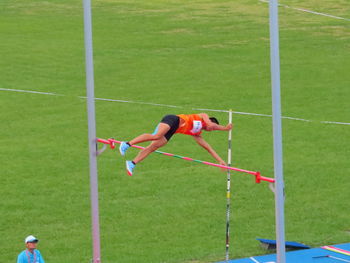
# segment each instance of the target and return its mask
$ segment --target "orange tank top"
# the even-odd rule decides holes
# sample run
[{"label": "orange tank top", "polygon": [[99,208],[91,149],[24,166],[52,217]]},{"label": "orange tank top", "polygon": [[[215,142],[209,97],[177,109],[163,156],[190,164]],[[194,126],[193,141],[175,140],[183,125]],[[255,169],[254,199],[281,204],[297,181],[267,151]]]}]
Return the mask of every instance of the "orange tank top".
[{"label": "orange tank top", "polygon": [[201,134],[202,129],[205,125],[205,124],[201,117],[197,114],[190,114],[188,115],[182,114],[176,116],[178,116],[178,117],[184,121],[184,122],[176,131],[176,133],[180,133],[188,135],[197,135]]}]

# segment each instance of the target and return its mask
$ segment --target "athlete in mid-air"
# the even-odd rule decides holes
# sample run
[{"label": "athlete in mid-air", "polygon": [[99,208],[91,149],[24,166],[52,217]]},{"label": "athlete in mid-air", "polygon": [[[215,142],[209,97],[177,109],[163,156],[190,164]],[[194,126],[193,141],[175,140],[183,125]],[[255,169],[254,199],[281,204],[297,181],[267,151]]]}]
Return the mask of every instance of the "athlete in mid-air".
[{"label": "athlete in mid-air", "polygon": [[138,155],[131,161],[126,161],[127,174],[131,176],[136,165],[146,158],[151,153],[168,143],[168,142],[175,133],[179,133],[192,136],[199,145],[205,149],[222,165],[227,165],[222,159],[206,141],[201,137],[202,130],[209,131],[221,130],[222,131],[228,131],[232,129],[232,124],[228,124],[225,126],[220,125],[218,121],[215,117],[210,117],[205,113],[200,113],[198,114],[192,114],[168,115],[164,116],[152,134],[143,134],[127,142],[122,142],[119,147],[120,153],[124,156],[128,148],[133,145],[148,141],[152,141],[150,145],[140,151]]}]

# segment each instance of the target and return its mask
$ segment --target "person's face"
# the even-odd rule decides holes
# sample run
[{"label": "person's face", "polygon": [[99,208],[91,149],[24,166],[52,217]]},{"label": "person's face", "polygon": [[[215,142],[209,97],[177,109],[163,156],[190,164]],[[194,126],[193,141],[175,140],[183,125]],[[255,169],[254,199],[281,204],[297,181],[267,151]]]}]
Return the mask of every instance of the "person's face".
[{"label": "person's face", "polygon": [[36,249],[37,243],[38,242],[28,242],[27,244],[26,242],[26,247],[30,250]]}]

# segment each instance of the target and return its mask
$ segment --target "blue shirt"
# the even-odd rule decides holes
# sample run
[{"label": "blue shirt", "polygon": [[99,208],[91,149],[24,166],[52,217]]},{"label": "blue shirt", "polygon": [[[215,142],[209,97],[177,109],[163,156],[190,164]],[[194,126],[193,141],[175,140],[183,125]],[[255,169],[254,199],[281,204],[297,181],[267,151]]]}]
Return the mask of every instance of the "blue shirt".
[{"label": "blue shirt", "polygon": [[[35,249],[33,254],[31,253],[27,250],[22,251],[18,256],[17,261],[17,263],[45,263],[43,258],[41,255],[40,251]],[[28,260],[29,258],[29,262]]]}]

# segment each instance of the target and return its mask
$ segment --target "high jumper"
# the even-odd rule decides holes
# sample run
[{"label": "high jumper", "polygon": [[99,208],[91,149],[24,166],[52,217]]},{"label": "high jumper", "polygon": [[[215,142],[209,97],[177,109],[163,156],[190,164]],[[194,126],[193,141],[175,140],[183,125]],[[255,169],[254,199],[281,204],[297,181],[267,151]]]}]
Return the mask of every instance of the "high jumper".
[{"label": "high jumper", "polygon": [[224,131],[228,131],[232,129],[232,124],[230,123],[224,126],[219,124],[219,121],[214,117],[210,117],[205,113],[201,113],[197,114],[191,114],[169,115],[164,116],[159,123],[152,134],[144,133],[129,141],[122,142],[120,145],[119,150],[122,156],[124,156],[129,147],[144,142],[151,141],[150,145],[141,150],[133,160],[126,160],[126,168],[128,175],[132,175],[136,165],[142,161],[150,154],[168,143],[171,138],[175,133],[179,133],[192,136],[199,145],[209,152],[209,154],[217,160],[220,165],[226,166],[226,163],[204,139],[201,134],[202,130],[209,131],[213,131],[217,130]]}]

